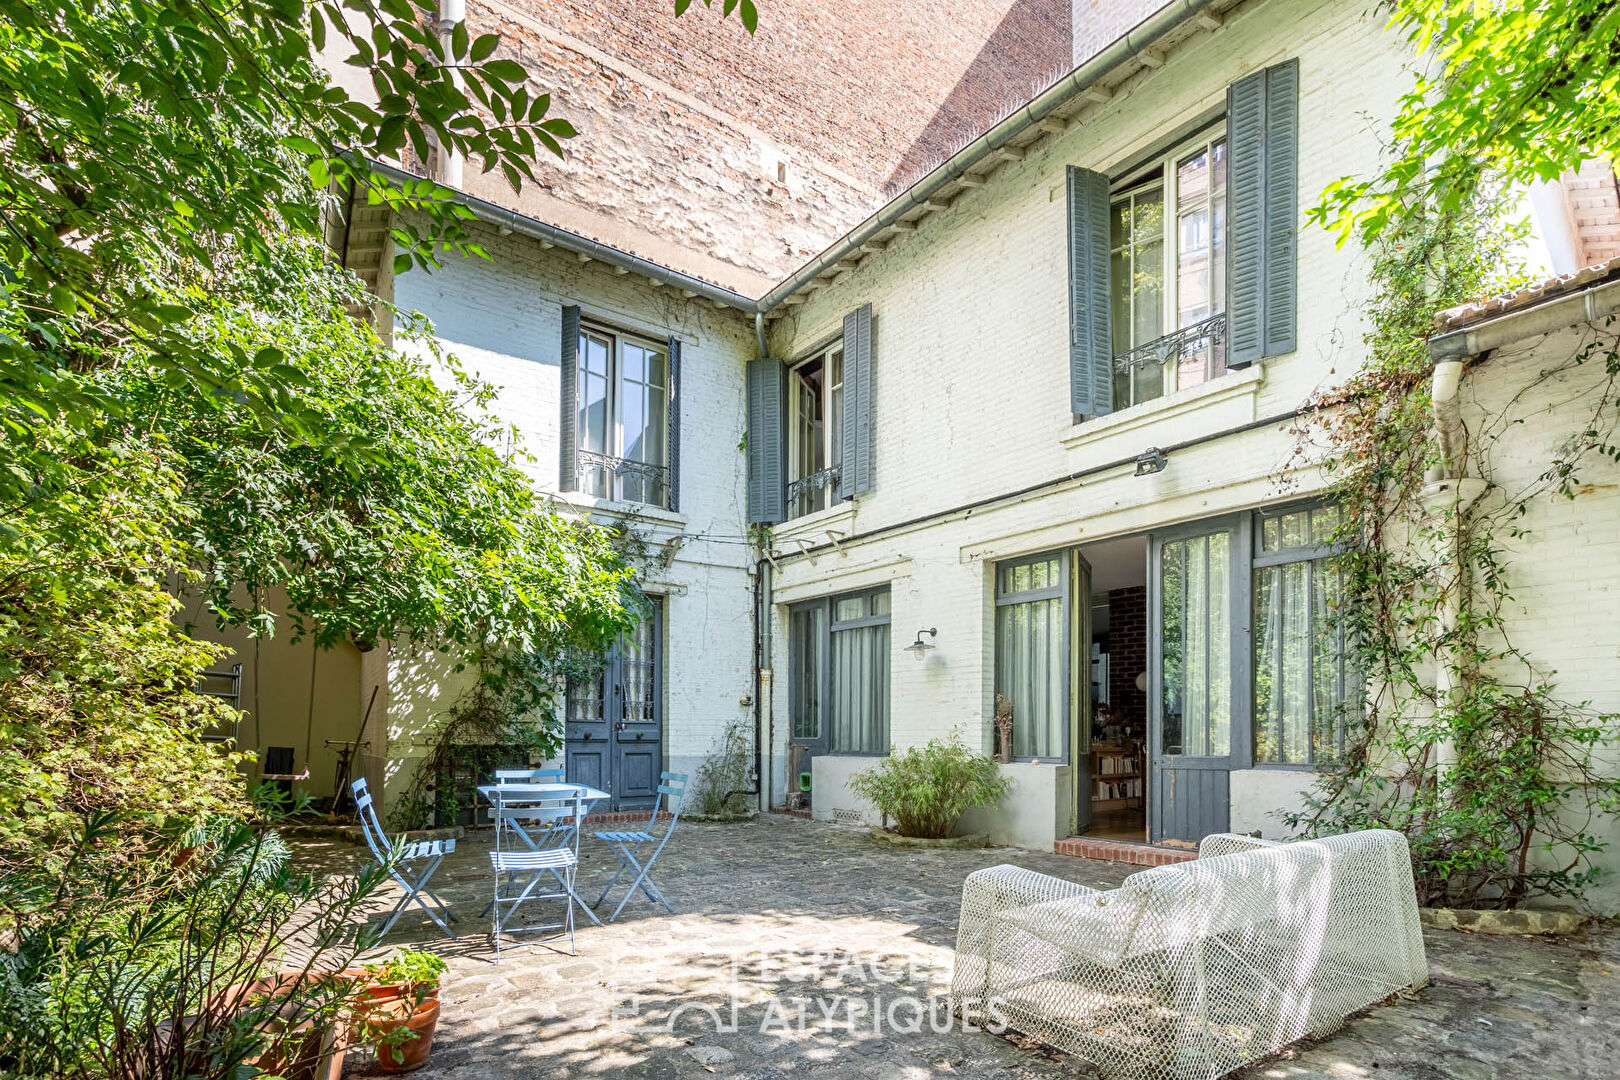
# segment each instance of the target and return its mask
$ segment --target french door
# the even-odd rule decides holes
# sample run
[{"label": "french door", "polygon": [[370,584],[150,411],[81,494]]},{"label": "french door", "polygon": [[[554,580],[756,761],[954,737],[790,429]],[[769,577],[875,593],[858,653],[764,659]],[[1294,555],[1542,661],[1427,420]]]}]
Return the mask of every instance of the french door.
[{"label": "french door", "polygon": [[1152,765],[1149,823],[1150,841],[1198,842],[1207,834],[1229,829],[1229,774],[1250,740],[1248,697],[1250,629],[1247,580],[1251,534],[1241,514],[1154,534],[1149,545],[1149,718]]},{"label": "french door", "polygon": [[603,810],[650,810],[655,802],[662,763],[662,672],[661,655],[662,605],[655,600],[650,611],[633,630],[625,633],[608,649],[599,676],[570,685],[567,697],[565,763],[567,780],[592,786],[608,792],[612,800]]}]

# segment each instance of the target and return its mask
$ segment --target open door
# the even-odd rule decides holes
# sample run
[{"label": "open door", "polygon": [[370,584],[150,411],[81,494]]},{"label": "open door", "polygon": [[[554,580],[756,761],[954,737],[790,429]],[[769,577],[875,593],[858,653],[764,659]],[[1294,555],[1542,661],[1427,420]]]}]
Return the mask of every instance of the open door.
[{"label": "open door", "polygon": [[1249,736],[1245,702],[1248,666],[1243,660],[1248,643],[1247,595],[1239,568],[1248,567],[1249,532],[1236,517],[1217,519],[1153,535],[1149,547],[1148,610],[1150,624],[1149,671],[1149,747],[1152,755],[1149,818],[1150,841],[1195,843],[1210,833],[1228,830],[1230,802],[1229,779],[1234,752]]},{"label": "open door", "polygon": [[1094,703],[1091,691],[1090,665],[1092,572],[1090,563],[1079,551],[1074,550],[1068,602],[1073,613],[1071,620],[1068,668],[1072,703],[1070,713],[1074,723],[1069,765],[1072,779],[1072,811],[1070,835],[1080,835],[1092,826],[1090,758]]}]

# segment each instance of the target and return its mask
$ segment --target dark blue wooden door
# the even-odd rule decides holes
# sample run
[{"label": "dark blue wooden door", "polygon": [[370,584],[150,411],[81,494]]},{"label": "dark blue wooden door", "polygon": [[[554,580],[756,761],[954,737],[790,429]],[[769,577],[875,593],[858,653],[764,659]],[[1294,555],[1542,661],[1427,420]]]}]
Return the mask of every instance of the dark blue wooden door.
[{"label": "dark blue wooden door", "polygon": [[607,652],[599,675],[570,685],[567,697],[565,764],[567,779],[607,791],[612,799],[598,810],[651,810],[662,765],[661,606],[656,603],[634,630],[623,635]]}]

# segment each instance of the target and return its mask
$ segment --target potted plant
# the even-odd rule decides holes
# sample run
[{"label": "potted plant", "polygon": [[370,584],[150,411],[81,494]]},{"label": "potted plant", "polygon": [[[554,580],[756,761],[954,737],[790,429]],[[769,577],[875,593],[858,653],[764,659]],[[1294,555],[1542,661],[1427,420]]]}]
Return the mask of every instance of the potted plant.
[{"label": "potted plant", "polygon": [[437,1001],[443,976],[447,968],[445,961],[435,953],[417,950],[405,949],[379,964],[367,964],[357,971],[351,970],[350,974],[356,976],[364,996],[373,999],[414,996]]},{"label": "potted plant", "polygon": [[435,953],[404,949],[384,963],[364,966],[360,986],[361,1001],[357,1009],[358,1040],[374,1047],[380,1072],[388,1073],[410,1072],[427,1064],[440,1012],[439,991],[446,963]]},{"label": "potted plant", "polygon": [[942,841],[952,836],[965,810],[997,803],[1009,792],[1012,782],[1001,774],[997,761],[967,749],[954,734],[950,740],[934,739],[923,746],[892,754],[874,767],[853,776],[848,784],[853,792],[871,801],[880,811],[897,822],[900,837]]}]

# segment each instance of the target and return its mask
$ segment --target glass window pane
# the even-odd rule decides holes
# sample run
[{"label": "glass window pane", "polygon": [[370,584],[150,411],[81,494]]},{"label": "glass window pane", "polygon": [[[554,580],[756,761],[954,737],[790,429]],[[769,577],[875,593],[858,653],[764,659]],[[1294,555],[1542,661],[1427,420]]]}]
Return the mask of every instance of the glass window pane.
[{"label": "glass window pane", "polygon": [[1131,308],[1131,263],[1128,249],[1112,253],[1110,267],[1111,315],[1111,330],[1114,354],[1118,355],[1128,351],[1133,346]]},{"label": "glass window pane", "polygon": [[888,751],[889,625],[882,624],[831,633],[833,695],[830,744],[832,749],[842,752],[880,754]]},{"label": "glass window pane", "polygon": [[1312,510],[1310,527],[1313,544],[1320,545],[1332,543],[1340,523],[1340,511],[1337,505],[1316,508]]},{"label": "glass window pane", "polygon": [[1161,553],[1161,617],[1162,727],[1161,744],[1163,752],[1168,755],[1183,753],[1185,657],[1184,611],[1186,604],[1186,574],[1187,541],[1177,541],[1164,544]]},{"label": "glass window pane", "polygon": [[1254,755],[1257,763],[1278,763],[1282,760],[1280,742],[1281,720],[1277,713],[1280,703],[1279,682],[1280,620],[1276,615],[1278,567],[1263,567],[1256,570],[1254,576],[1255,634],[1254,697]]},{"label": "glass window pane", "polygon": [[1218,757],[1230,754],[1231,688],[1230,536],[1225,531],[1165,544],[1161,553],[1161,667],[1163,678],[1163,752]]},{"label": "glass window pane", "polygon": [[1132,276],[1133,286],[1133,344],[1141,344],[1163,336],[1163,302],[1164,244],[1161,236],[1156,239],[1142,244],[1136,249]]},{"label": "glass window pane", "polygon": [[1117,250],[1127,245],[1130,231],[1130,200],[1126,198],[1114,203],[1111,209],[1110,222],[1110,247]]},{"label": "glass window pane", "polygon": [[1067,693],[1064,678],[1064,602],[1060,597],[1002,606],[996,612],[996,692],[1013,705],[1013,753],[1019,757],[1060,758],[1064,753]]},{"label": "glass window pane", "polygon": [[842,598],[836,601],[834,616],[835,621],[847,621],[863,618],[866,614],[866,598],[858,596]]},{"label": "glass window pane", "polygon": [[890,593],[885,590],[880,592],[873,593],[870,598],[870,612],[872,616],[881,616],[890,614]]}]

